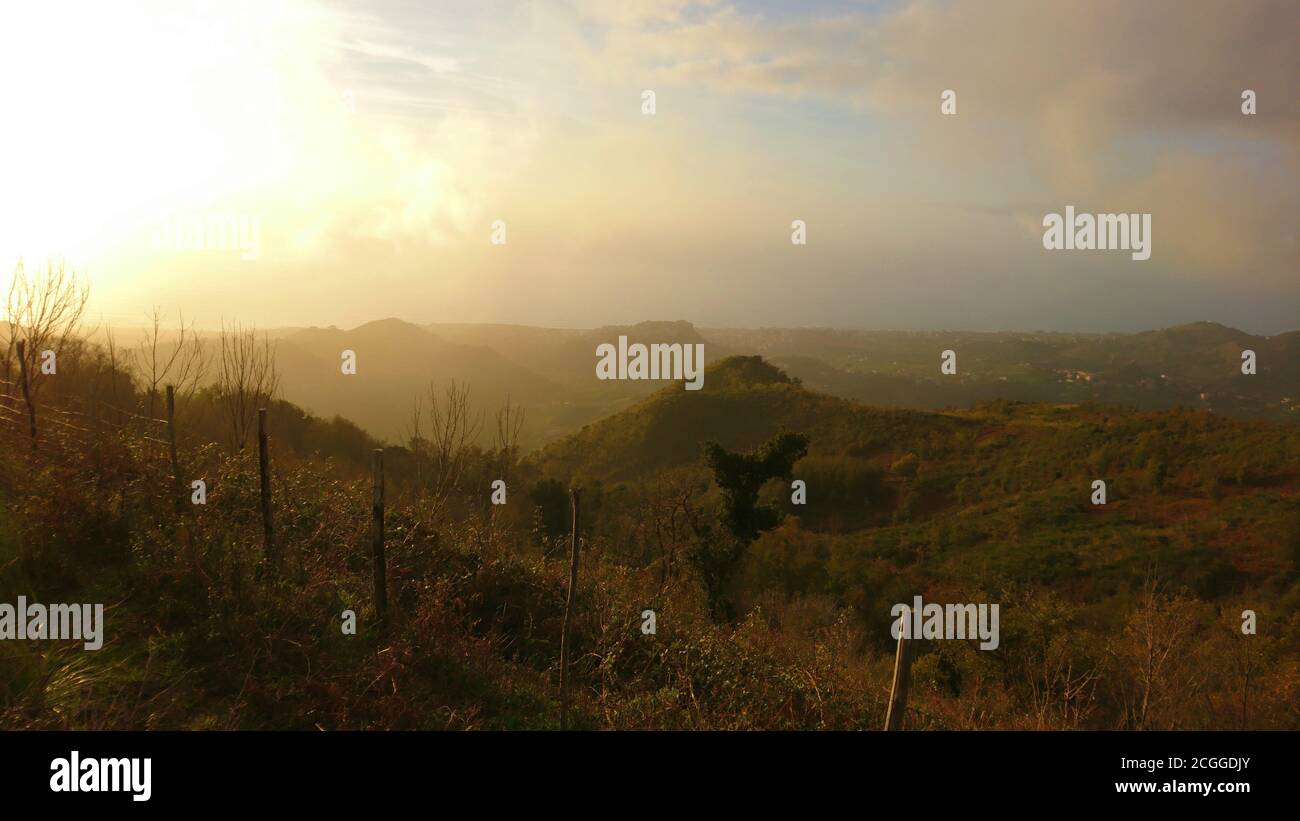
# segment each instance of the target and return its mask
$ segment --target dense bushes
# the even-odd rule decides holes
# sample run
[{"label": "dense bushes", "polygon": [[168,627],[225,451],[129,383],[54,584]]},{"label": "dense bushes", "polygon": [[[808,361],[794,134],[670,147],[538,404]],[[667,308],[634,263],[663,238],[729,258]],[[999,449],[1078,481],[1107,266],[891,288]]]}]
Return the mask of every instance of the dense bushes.
[{"label": "dense bushes", "polygon": [[[883,719],[892,661],[889,608],[912,599],[1000,603],[1002,637],[995,653],[962,641],[924,641],[915,666],[909,725],[930,728],[1300,728],[1300,517],[1296,512],[1300,433],[1189,412],[1151,413],[1009,404],[945,415],[867,411],[805,395],[797,402],[823,436],[803,459],[793,441],[772,470],[720,491],[696,447],[691,458],[613,476],[598,465],[650,464],[661,458],[620,452],[654,446],[664,423],[651,419],[656,405],[638,408],[627,439],[577,440],[511,468],[510,505],[484,504],[499,454],[468,453],[465,480],[437,510],[411,484],[410,452],[392,447],[387,533],[390,627],[380,635],[370,609],[368,441],[347,426],[285,411],[290,431],[273,440],[277,560],[263,554],[255,457],[194,441],[183,445],[185,469],[208,484],[208,504],[176,513],[168,465],[154,444],[133,433],[103,431],[89,448],[51,436],[36,455],[7,437],[0,452],[0,601],[103,601],[108,609],[105,649],[87,653],[69,642],[0,643],[0,727],[185,728],[550,728],[556,726],[557,658],[566,584],[567,487],[582,447],[607,448],[587,465],[573,660],[575,726],[595,728],[722,729],[875,728]],[[725,591],[737,619],[720,619],[688,557],[730,523],[746,539]],[[760,405],[791,400],[801,388],[779,381],[734,389]],[[746,475],[763,456],[715,453],[715,465]],[[1100,472],[1109,485],[1107,506],[1089,504],[1089,481]],[[807,506],[791,505],[790,478],[807,482]],[[1244,610],[1258,614],[1258,634],[1241,634]],[[358,635],[342,633],[343,611],[356,611]],[[655,611],[656,633],[642,633],[646,609]],[[1168,661],[1150,664],[1152,646]]]}]

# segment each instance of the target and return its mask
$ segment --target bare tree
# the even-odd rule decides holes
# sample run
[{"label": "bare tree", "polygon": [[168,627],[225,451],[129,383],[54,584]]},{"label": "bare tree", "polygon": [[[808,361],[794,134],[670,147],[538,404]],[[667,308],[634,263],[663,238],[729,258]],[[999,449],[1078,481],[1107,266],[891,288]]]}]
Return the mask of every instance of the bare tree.
[{"label": "bare tree", "polygon": [[192,323],[187,328],[182,312],[175,340],[170,343],[163,340],[161,331],[162,319],[159,309],[155,307],[151,315],[151,324],[135,353],[133,369],[147,393],[148,415],[153,418],[161,387],[170,384],[175,386],[177,395],[187,399],[196,391],[206,373],[207,364],[203,343]]},{"label": "bare tree", "polygon": [[[111,327],[105,326],[105,339],[104,348],[107,359],[109,387],[109,395],[112,405],[115,409],[120,408],[120,399],[118,395],[118,375],[124,370],[125,360],[129,359],[128,352],[121,351],[118,345],[115,333]],[[122,421],[119,417],[118,422]]]},{"label": "bare tree", "polygon": [[5,307],[4,367],[7,380],[12,372],[12,361],[16,361],[20,388],[28,410],[30,433],[34,448],[36,443],[36,399],[45,381],[33,378],[46,350],[57,353],[75,333],[81,322],[89,294],[89,285],[63,261],[48,261],[44,273],[29,276],[21,259],[16,266]]},{"label": "bare tree", "polygon": [[421,397],[416,396],[412,403],[411,421],[408,430],[408,446],[412,455],[415,472],[415,486],[418,497],[423,501],[426,486],[425,482],[426,464],[429,460],[430,445],[428,440],[422,434],[423,406]]},{"label": "bare tree", "polygon": [[1028,648],[1025,669],[1035,729],[1079,729],[1097,710],[1096,690],[1103,673],[1101,666],[1089,660],[1073,634],[1061,634],[1053,637],[1045,643]]},{"label": "bare tree", "polygon": [[679,558],[706,529],[702,513],[695,500],[699,490],[689,475],[682,473],[674,474],[670,473],[656,480],[653,498],[649,504],[649,519],[654,542],[657,548],[659,569],[659,595],[662,596],[677,579],[679,568]]},{"label": "bare tree", "polygon": [[[1241,690],[1240,715],[1238,729],[1251,729],[1250,715],[1252,684],[1259,690],[1260,679],[1264,677],[1269,668],[1268,657],[1269,641],[1267,637],[1242,633],[1239,614],[1245,613],[1245,606],[1224,607],[1224,620],[1219,624],[1220,638],[1216,652],[1226,663],[1227,672],[1233,684],[1239,683]],[[1256,708],[1255,712],[1258,716],[1262,712]]]},{"label": "bare tree", "polygon": [[241,451],[246,447],[250,431],[253,427],[257,409],[269,403],[278,388],[279,376],[275,361],[275,349],[264,333],[259,345],[255,328],[244,328],[238,324],[229,328],[223,323],[219,337],[219,357],[217,363],[216,390],[217,398],[231,431],[233,447]]},{"label": "bare tree", "polygon": [[502,460],[503,470],[511,467],[517,462],[519,454],[519,443],[521,430],[525,420],[526,413],[523,408],[512,404],[508,395],[505,405],[498,411],[496,421],[496,429],[495,450],[498,456]]},{"label": "bare tree", "polygon": [[1177,729],[1184,716],[1179,709],[1179,704],[1193,703],[1203,690],[1202,674],[1192,659],[1193,640],[1198,628],[1193,601],[1179,596],[1171,596],[1163,592],[1158,578],[1153,574],[1148,576],[1135,609],[1131,614],[1120,640],[1111,650],[1128,674],[1121,684],[1125,726],[1135,729]]},{"label": "bare tree", "polygon": [[423,426],[426,416],[418,399],[414,405],[412,425],[410,432],[410,449],[414,455],[419,483],[417,489],[426,514],[435,521],[442,515],[451,496],[458,488],[472,443],[476,440],[484,422],[481,414],[476,420],[472,415],[468,386],[458,386],[453,379],[441,398],[432,383],[429,388],[429,406],[427,414],[429,437],[423,435]]},{"label": "bare tree", "polygon": [[[495,435],[493,446],[482,466],[492,475],[485,478],[490,482],[500,480],[509,486],[512,482],[520,451],[519,440],[525,417],[524,408],[513,404],[508,395],[505,404],[497,411]],[[494,543],[500,534],[498,519],[499,506],[492,503],[489,497],[485,495],[480,497],[482,503],[479,509],[482,525],[478,533],[488,543]]]},{"label": "bare tree", "polygon": [[[491,478],[504,480],[509,485],[520,455],[519,440],[526,413],[522,407],[513,404],[507,395],[505,405],[497,411],[495,439],[491,462],[496,475]],[[489,514],[495,511],[495,505],[489,505],[487,509]]]}]

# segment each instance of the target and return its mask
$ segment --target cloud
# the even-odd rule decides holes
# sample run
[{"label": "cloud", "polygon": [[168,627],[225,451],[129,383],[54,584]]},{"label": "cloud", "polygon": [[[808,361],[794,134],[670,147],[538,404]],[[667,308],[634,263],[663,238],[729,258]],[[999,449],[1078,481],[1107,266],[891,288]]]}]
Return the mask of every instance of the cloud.
[{"label": "cloud", "polygon": [[[515,3],[450,2],[427,8],[397,0],[345,5],[298,0],[283,4],[206,5],[206,14],[176,13],[182,31],[154,31],[150,14],[117,22],[109,39],[78,33],[104,62],[97,113],[138,112],[147,128],[100,128],[89,144],[80,129],[20,132],[23,148],[63,140],[75,162],[60,170],[89,214],[138,215],[121,197],[170,208],[228,208],[219,195],[241,196],[264,220],[264,256],[255,269],[218,258],[125,260],[109,278],[125,311],[162,286],[221,312],[221,292],[243,286],[268,290],[266,322],[291,305],[296,320],[345,323],[390,314],[531,321],[602,322],[660,314],[788,324],[893,320],[933,325],[934,300],[954,307],[948,322],[1088,325],[1077,306],[1098,281],[1109,290],[1094,306],[1129,297],[1127,317],[1198,292],[1197,305],[1215,305],[1230,287],[1262,306],[1298,289],[1295,220],[1300,198],[1294,43],[1300,9],[1294,2],[926,0],[769,8],[743,3],[658,0]],[[1044,254],[1041,215],[1068,204],[1086,211],[1153,212],[1154,260],[1136,276],[1123,259]],[[78,207],[57,190],[14,199],[14,216]],[[85,88],[87,70],[49,58],[59,90]],[[73,126],[82,113],[60,96],[17,97],[39,114],[59,103]],[[808,219],[811,244],[792,256],[787,227],[795,217]],[[508,220],[509,246],[488,245],[488,226],[496,218]],[[1259,114],[1247,118],[1238,111],[1243,87],[1258,92]],[[640,115],[640,92],[658,90],[659,115]],[[958,116],[939,115],[939,94],[958,91]],[[33,55],[47,49],[45,38],[19,39]],[[85,197],[85,179],[99,180],[99,200]],[[147,186],[132,177],[141,167],[155,171]],[[46,37],[56,42],[61,21],[53,14]],[[1173,281],[1190,287],[1160,296]]]},{"label": "cloud", "polygon": [[[600,53],[624,75],[652,83],[779,98],[813,98],[865,112],[906,133],[900,165],[945,165],[954,178],[976,178],[1010,157],[1028,167],[1045,201],[1106,203],[1117,211],[1151,210],[1160,238],[1160,264],[1176,265],[1189,277],[1230,277],[1247,268],[1272,285],[1294,276],[1297,264],[1294,216],[1300,204],[1300,109],[1296,108],[1295,32],[1300,29],[1300,3],[1270,0],[1230,4],[1206,0],[1095,0],[1045,3],[1034,0],[918,0],[886,12],[848,10],[817,18],[773,19],[729,5],[715,7],[696,19],[677,18],[671,27],[631,27],[609,34]],[[946,121],[938,115],[939,94],[944,88],[958,91],[958,118]],[[1240,94],[1248,87],[1258,94],[1260,113],[1247,117],[1240,112]],[[993,203],[1007,195],[994,181],[983,188]]]}]

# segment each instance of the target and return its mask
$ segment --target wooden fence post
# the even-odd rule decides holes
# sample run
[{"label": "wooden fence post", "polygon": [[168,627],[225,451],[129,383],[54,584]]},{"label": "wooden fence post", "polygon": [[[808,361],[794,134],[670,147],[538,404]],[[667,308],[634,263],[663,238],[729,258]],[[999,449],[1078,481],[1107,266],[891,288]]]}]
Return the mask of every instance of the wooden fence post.
[{"label": "wooden fence post", "polygon": [[26,340],[19,340],[15,343],[20,367],[21,389],[28,412],[30,437],[32,450],[37,450],[37,436],[36,413],[31,397],[29,382],[30,376],[25,357],[26,345]]},{"label": "wooden fence post", "polygon": [[560,672],[560,730],[567,729],[568,710],[567,689],[568,680],[567,676],[570,650],[569,633],[575,597],[578,571],[579,549],[578,527],[579,523],[579,489],[571,489],[572,513],[571,536],[571,555],[569,583],[562,625]]},{"label": "wooden fence post", "polygon": [[387,627],[386,567],[384,517],[385,503],[385,487],[382,449],[375,449],[373,471],[372,534],[372,550],[374,585],[374,603],[378,625],[381,632]]},{"label": "wooden fence post", "polygon": [[909,638],[912,631],[910,608],[905,608],[901,619],[891,691],[885,727],[885,731],[901,730],[905,715],[907,698],[910,681],[910,670],[915,650],[915,638]]},{"label": "wooden fence post", "polygon": [[274,554],[273,541],[273,528],[270,477],[269,458],[269,448],[267,424],[267,409],[261,407],[258,411],[258,431],[261,508],[264,532],[264,552],[267,558],[272,558]]}]

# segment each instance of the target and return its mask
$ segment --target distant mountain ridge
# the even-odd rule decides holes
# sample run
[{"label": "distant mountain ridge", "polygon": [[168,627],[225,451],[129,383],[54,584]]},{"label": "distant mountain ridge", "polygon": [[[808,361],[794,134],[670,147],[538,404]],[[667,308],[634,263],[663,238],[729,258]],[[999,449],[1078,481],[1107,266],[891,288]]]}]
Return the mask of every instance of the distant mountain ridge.
[{"label": "distant mountain ridge", "polygon": [[[1198,322],[1132,334],[1108,333],[921,331],[868,331],[816,328],[700,328],[685,320],[645,322],[588,329],[560,329],[504,324],[437,323],[423,326],[388,317],[345,330],[333,327],[281,328],[266,332],[276,342],[283,397],[324,416],[343,415],[389,443],[404,443],[416,397],[427,403],[430,385],[440,394],[452,379],[469,386],[476,411],[489,421],[506,399],[527,409],[522,442],[528,449],[551,442],[645,399],[664,387],[664,382],[595,379],[596,347],[626,335],[631,343],[703,343],[707,365],[737,355],[760,355],[811,390],[880,407],[927,409],[963,407],[998,399],[1060,403],[1095,401],[1153,409],[1182,405],[1238,416],[1300,422],[1300,330],[1263,338],[1212,322]],[[945,349],[957,353],[957,374],[941,375],[938,360]],[[1240,372],[1242,350],[1255,350],[1259,372],[1247,377]],[[355,351],[359,370],[354,377],[340,373],[342,351]],[[719,389],[717,375],[706,375],[703,394]],[[132,329],[118,342],[130,347]]]},{"label": "distant mountain ridge", "polygon": [[[403,441],[408,432],[413,406],[418,398],[428,407],[430,385],[439,395],[451,380],[468,385],[481,412],[504,404],[508,397],[515,405],[537,405],[559,391],[559,386],[544,376],[512,362],[489,348],[447,341],[415,325],[394,318],[367,323],[349,331],[332,328],[306,328],[280,337],[275,346],[283,396],[322,416],[341,415],[356,421],[375,435],[393,442]],[[346,349],[356,353],[356,375],[342,374],[342,354]]]},{"label": "distant mountain ridge", "polygon": [[[468,386],[475,411],[488,419],[507,401],[526,410],[524,442],[527,447],[551,440],[657,390],[663,382],[595,380],[596,346],[626,336],[630,343],[705,343],[707,361],[726,352],[703,338],[688,321],[650,322],[577,331],[504,325],[418,325],[391,318],[366,323],[351,330],[315,327],[282,331],[275,334],[283,395],[317,413],[342,415],[354,420],[375,435],[396,443],[403,442],[409,431],[413,404],[418,397],[428,406],[430,385],[440,394],[451,379]],[[343,376],[339,364],[344,349],[357,353],[357,375]],[[484,424],[483,440],[493,433],[491,424]]]}]

